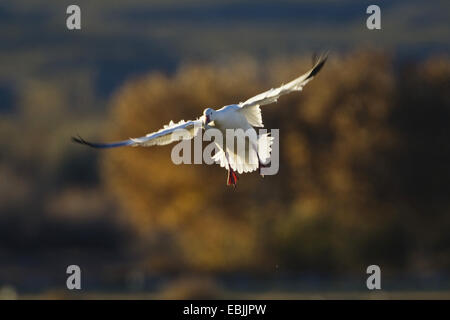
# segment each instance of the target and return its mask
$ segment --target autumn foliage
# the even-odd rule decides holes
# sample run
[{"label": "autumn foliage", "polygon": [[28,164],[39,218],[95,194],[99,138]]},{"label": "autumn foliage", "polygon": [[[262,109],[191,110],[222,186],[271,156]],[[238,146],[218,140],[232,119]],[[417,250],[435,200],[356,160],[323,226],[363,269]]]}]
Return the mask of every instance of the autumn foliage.
[{"label": "autumn foliage", "polygon": [[[438,269],[450,266],[450,260],[434,259],[443,253],[438,250],[425,255],[424,250],[445,242],[445,226],[449,226],[447,191],[449,183],[445,159],[449,159],[448,132],[450,64],[448,59],[434,59],[420,66],[394,70],[392,59],[383,53],[357,52],[343,56],[332,55],[320,74],[299,94],[282,97],[277,104],[263,107],[263,118],[266,128],[280,128],[280,170],[277,175],[260,178],[257,173],[242,175],[236,189],[225,187],[226,171],[218,166],[196,165],[174,165],[170,159],[171,146],[112,150],[102,154],[100,165],[101,176],[123,210],[123,216],[139,234],[146,251],[145,265],[151,270],[181,270],[223,272],[235,271],[270,272],[274,270],[348,273],[359,270],[372,261],[385,264],[394,271],[408,264],[412,270],[425,268]],[[220,65],[186,65],[170,76],[156,73],[130,80],[114,97],[104,139],[111,140],[139,136],[158,129],[170,120],[193,119],[200,115],[205,107],[216,107],[241,101],[262,91],[292,79],[310,67],[310,59],[291,58],[260,63],[248,58]],[[434,235],[427,234],[422,243],[416,240],[425,232],[418,227],[426,220]],[[426,192],[436,181],[442,185],[433,195]],[[426,217],[433,212],[439,217],[436,223]],[[429,152],[434,158],[426,158],[422,152]],[[421,135],[413,128],[417,125]]]}]

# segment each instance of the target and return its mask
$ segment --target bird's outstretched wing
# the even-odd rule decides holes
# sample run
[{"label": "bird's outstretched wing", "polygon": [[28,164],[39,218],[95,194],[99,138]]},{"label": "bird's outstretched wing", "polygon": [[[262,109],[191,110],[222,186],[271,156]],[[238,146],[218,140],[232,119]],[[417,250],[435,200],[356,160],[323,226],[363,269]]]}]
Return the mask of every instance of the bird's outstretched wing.
[{"label": "bird's outstretched wing", "polygon": [[157,131],[138,138],[131,138],[127,140],[109,143],[95,143],[86,141],[80,137],[72,137],[72,141],[96,148],[112,148],[126,146],[144,146],[165,145],[177,141],[191,139],[196,136],[203,126],[203,120],[199,119],[195,120],[187,121],[182,120],[176,124],[172,121],[161,129]]},{"label": "bird's outstretched wing", "polygon": [[259,106],[269,104],[276,102],[280,96],[295,91],[301,91],[306,84],[313,79],[316,74],[321,70],[327,59],[329,53],[325,53],[316,59],[314,66],[307,72],[292,81],[277,88],[273,88],[257,95],[245,101],[238,104],[241,108],[241,112],[243,112],[250,124],[256,127],[263,127],[261,112]]}]

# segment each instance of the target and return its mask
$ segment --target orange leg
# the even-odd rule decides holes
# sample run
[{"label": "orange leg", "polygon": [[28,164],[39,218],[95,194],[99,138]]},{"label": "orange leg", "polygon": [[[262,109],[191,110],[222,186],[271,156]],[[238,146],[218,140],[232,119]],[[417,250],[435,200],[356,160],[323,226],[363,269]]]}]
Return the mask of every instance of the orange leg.
[{"label": "orange leg", "polygon": [[228,171],[227,184],[228,186],[233,185],[231,186],[236,187],[238,179],[239,179],[236,173],[231,167],[232,166],[228,166]]}]

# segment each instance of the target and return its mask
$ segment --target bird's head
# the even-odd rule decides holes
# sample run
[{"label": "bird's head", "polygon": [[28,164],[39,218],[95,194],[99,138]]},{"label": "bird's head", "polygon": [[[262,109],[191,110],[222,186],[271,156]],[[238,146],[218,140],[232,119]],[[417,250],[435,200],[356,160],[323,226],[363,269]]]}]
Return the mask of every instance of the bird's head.
[{"label": "bird's head", "polygon": [[215,110],[214,110],[210,108],[206,108],[203,113],[203,115],[205,119],[205,123],[206,125],[210,123],[208,122],[214,121],[214,116]]}]

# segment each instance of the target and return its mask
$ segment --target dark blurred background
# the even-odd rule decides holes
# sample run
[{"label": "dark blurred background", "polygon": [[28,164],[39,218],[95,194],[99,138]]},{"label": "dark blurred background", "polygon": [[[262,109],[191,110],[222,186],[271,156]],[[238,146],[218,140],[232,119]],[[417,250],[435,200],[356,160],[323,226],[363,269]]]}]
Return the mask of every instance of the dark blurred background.
[{"label": "dark blurred background", "polygon": [[[204,1],[200,0],[170,1],[90,1],[2,0],[0,8],[0,298],[74,298],[78,297],[183,298],[191,297],[278,298],[372,297],[366,288],[366,267],[374,263],[382,267],[382,297],[450,297],[450,148],[449,142],[450,98],[450,3],[446,1],[380,1],[382,31],[366,29],[366,8],[372,1]],[[70,143],[70,136],[78,134],[93,140],[110,140],[144,135],[173,120],[197,118],[203,109],[237,102],[296,77],[310,67],[312,53],[330,50],[329,60],[320,74],[299,94],[292,94],[262,111],[266,128],[280,128],[280,174],[262,179],[255,173],[242,176],[236,189],[225,187],[226,172],[218,166],[174,165],[170,159],[171,146],[143,149],[134,148],[101,152]],[[66,266],[78,264],[82,271],[82,291],[70,293],[66,288]],[[77,3],[81,8],[82,30],[69,31],[66,27],[66,7]]]}]

